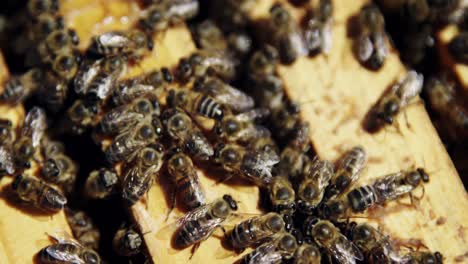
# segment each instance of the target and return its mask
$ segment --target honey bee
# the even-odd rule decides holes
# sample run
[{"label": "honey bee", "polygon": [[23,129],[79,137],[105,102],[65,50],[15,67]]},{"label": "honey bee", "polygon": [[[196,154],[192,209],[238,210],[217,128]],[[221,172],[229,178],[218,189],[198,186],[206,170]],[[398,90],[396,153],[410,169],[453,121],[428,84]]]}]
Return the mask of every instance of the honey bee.
[{"label": "honey bee", "polygon": [[198,160],[208,160],[214,153],[213,148],[208,140],[201,131],[192,121],[190,117],[181,109],[177,108],[171,108],[164,111],[162,115],[162,119],[168,134],[175,142],[174,143],[183,150],[187,151],[192,157]]},{"label": "honey bee", "polygon": [[14,159],[13,155],[12,144],[14,141],[14,137],[15,137],[13,129],[13,125],[11,121],[7,119],[0,119],[0,174],[14,174],[16,168]]},{"label": "honey bee", "polygon": [[332,163],[328,161],[315,158],[312,162],[310,169],[306,170],[306,172],[299,184],[297,188],[297,203],[299,211],[306,214],[311,214],[313,209],[317,207],[322,200],[325,192],[325,190],[334,174],[334,167]]},{"label": "honey bee", "polygon": [[105,100],[110,95],[114,88],[117,80],[124,73],[126,66],[125,60],[123,56],[110,56],[98,60],[91,64],[85,63],[79,69],[74,80],[74,84],[75,92],[80,95],[93,96]]},{"label": "honey bee", "polygon": [[32,22],[28,26],[28,39],[33,43],[38,43],[42,41],[51,33],[55,31],[62,30],[65,28],[65,25],[63,17],[55,14],[44,13],[32,18]]},{"label": "honey bee", "polygon": [[261,137],[259,138],[255,138],[246,146],[250,149],[257,151],[272,151],[276,153],[280,152],[279,151],[279,148],[275,141],[274,141],[272,137]]},{"label": "honey bee", "polygon": [[227,42],[221,29],[217,26],[215,22],[211,20],[206,20],[194,26],[193,33],[195,35],[194,39],[196,42],[198,48],[208,50],[214,50],[223,51],[227,49]]},{"label": "honey bee", "polygon": [[325,250],[339,263],[350,263],[355,264],[357,259],[358,261],[364,260],[363,255],[359,248],[347,239],[344,235],[340,233],[339,229],[333,225],[330,221],[326,220],[321,220],[314,217],[309,217],[306,221],[304,228],[307,236],[311,236],[316,244]]},{"label": "honey bee", "polygon": [[24,169],[30,167],[30,161],[34,156],[39,145],[40,144],[47,126],[46,121],[46,117],[45,113],[43,109],[37,107],[33,107],[27,114],[23,125],[21,129],[21,133],[18,139],[14,142],[13,146],[13,150],[16,169]]},{"label": "honey bee", "polygon": [[92,264],[98,264],[102,263],[99,255],[93,250],[89,248],[85,247],[75,240],[67,236],[62,237],[52,236],[57,243],[49,245],[39,251],[38,257],[41,263],[51,264],[64,263]]},{"label": "honey bee", "polygon": [[205,205],[206,201],[204,190],[201,185],[199,181],[198,176],[192,161],[190,157],[185,154],[180,152],[175,154],[169,159],[168,164],[168,171],[173,178],[172,180],[176,186],[176,192],[174,193],[171,205],[171,211],[175,204],[176,195],[178,199],[178,203],[186,207],[187,209],[192,210],[204,205]]},{"label": "honey bee", "polygon": [[403,263],[409,263],[413,264],[420,263],[427,263],[442,264],[443,262],[443,255],[439,252],[416,251],[415,251],[413,251],[404,256],[403,257]]},{"label": "honey bee", "polygon": [[194,89],[204,94],[212,97],[218,102],[226,106],[231,110],[235,112],[244,112],[249,110],[254,107],[254,102],[253,98],[236,88],[235,88],[219,79],[215,77],[203,77],[198,79],[194,85]]},{"label": "honey bee", "polygon": [[127,104],[140,97],[146,97],[155,98],[159,97],[162,93],[167,84],[169,84],[173,81],[173,77],[171,72],[167,68],[163,68],[160,70],[155,70],[133,79],[126,80],[119,83],[112,94],[112,99],[113,103],[117,106]]},{"label": "honey bee", "polygon": [[270,23],[268,32],[270,35],[271,40],[269,40],[278,50],[282,61],[289,64],[295,61],[299,57],[307,54],[307,49],[301,32],[298,25],[288,11],[281,4],[277,3],[270,8]]},{"label": "honey bee", "polygon": [[44,182],[34,178],[24,175],[20,174],[15,176],[14,180],[11,185],[13,192],[17,195],[19,199],[36,207],[43,210],[53,212],[57,212],[63,209],[67,201],[66,197],[59,191]]},{"label": "honey bee", "polygon": [[[232,31],[246,28],[250,22],[249,13],[256,1],[252,0],[221,0],[210,2],[210,16],[214,18],[217,24],[225,31],[231,32]],[[222,10],[222,12],[219,11]]]},{"label": "honey bee", "polygon": [[283,259],[291,259],[298,246],[297,242],[294,236],[286,232],[280,232],[276,233],[270,241],[264,243],[248,254],[243,257],[240,263],[245,264],[263,263],[268,264],[281,264]]},{"label": "honey bee", "polygon": [[364,167],[367,159],[367,155],[364,149],[360,146],[355,146],[344,154],[343,155],[340,160],[336,171],[325,193],[325,198],[329,199],[338,195],[346,192],[359,177],[361,171]]},{"label": "honey bee", "polygon": [[59,185],[65,193],[70,194],[74,188],[74,186],[77,174],[77,165],[69,157],[62,153],[47,156],[45,162],[42,164],[41,169],[42,174],[41,175],[46,181],[54,183]]},{"label": "honey bee", "polygon": [[65,53],[63,54],[58,54],[54,59],[52,63],[52,70],[58,77],[67,81],[68,81],[72,80],[75,76],[78,70],[79,64],[79,60],[76,56]]},{"label": "honey bee", "polygon": [[59,8],[59,1],[57,0],[29,0],[27,6],[28,13],[32,16],[35,17],[40,16],[38,15],[49,13],[49,14],[57,12]]},{"label": "honey bee", "polygon": [[152,184],[156,175],[159,171],[162,165],[164,156],[164,147],[160,144],[152,144],[143,148],[137,155],[134,161],[126,168],[122,184],[123,186],[122,197],[129,205],[133,205],[135,203],[148,191]]},{"label": "honey bee", "polygon": [[46,63],[48,62],[52,62],[55,56],[59,54],[76,54],[75,48],[79,43],[79,38],[75,31],[71,29],[63,29],[61,30],[57,30],[52,32],[46,37],[44,41],[39,44],[37,48],[37,51],[42,61]]},{"label": "honey bee", "polygon": [[34,68],[19,76],[15,76],[9,79],[5,84],[5,88],[0,95],[0,101],[12,104],[17,104],[22,102],[26,99],[32,94],[40,88],[42,81],[44,77],[44,72],[38,68]]},{"label": "honey bee", "polygon": [[393,124],[393,119],[398,113],[400,111],[406,107],[412,99],[418,96],[422,90],[424,77],[420,74],[414,71],[409,71],[405,77],[398,83],[392,86],[390,91],[382,96],[377,105],[375,109],[375,114],[377,121],[386,123],[387,124]]},{"label": "honey bee", "polygon": [[98,36],[94,36],[91,40],[91,43],[89,49],[92,53],[105,56],[114,55],[125,54],[133,58],[138,59],[144,56],[144,54],[153,49],[153,41],[150,35],[148,35],[143,32],[139,30],[135,30],[123,31],[114,31],[108,32]]},{"label": "honey bee", "polygon": [[296,250],[293,257],[293,264],[320,264],[321,262],[321,253],[318,247],[314,244],[304,244],[300,246],[299,246]]},{"label": "honey bee", "polygon": [[152,115],[150,119],[145,119],[138,122],[135,126],[130,129],[125,130],[121,133],[115,137],[111,144],[105,151],[106,157],[109,162],[114,163],[121,161],[131,160],[137,154],[138,150],[151,143],[155,141],[162,136],[163,130],[162,123],[156,115]]},{"label": "honey bee", "polygon": [[272,180],[268,187],[269,196],[272,207],[273,210],[279,213],[286,215],[291,215],[295,212],[296,208],[295,196],[295,192],[290,181],[286,177],[280,176],[275,176]]},{"label": "honey bee", "polygon": [[241,31],[236,31],[238,32],[233,32],[229,34],[228,34],[226,38],[228,47],[228,51],[232,53],[237,57],[241,58],[241,61],[247,55],[249,54],[252,49],[252,42],[253,42],[251,37],[248,33]]},{"label": "honey bee", "polygon": [[279,214],[272,212],[259,216],[257,216],[250,218],[235,225],[233,229],[227,234],[226,238],[230,246],[231,246],[235,249],[243,249],[254,245],[264,240],[285,229],[285,223],[283,219]]},{"label": "honey bee", "polygon": [[225,81],[229,81],[235,78],[236,74],[236,63],[232,57],[228,53],[219,51],[207,50],[199,50],[187,58],[182,58],[177,66],[176,75],[179,80],[183,82],[187,82],[195,78],[204,76],[208,74],[216,76]]},{"label": "honey bee", "polygon": [[282,138],[286,138],[292,134],[306,127],[301,127],[304,125],[308,126],[308,123],[302,121],[300,115],[300,106],[296,102],[290,101],[280,103],[272,109],[271,114],[271,120],[274,127],[278,132],[278,137]]},{"label": "honey bee", "polygon": [[199,10],[199,4],[198,0],[177,0],[173,1],[164,0],[157,2],[152,4],[147,8],[143,11],[138,22],[140,27],[144,30],[150,33],[162,31],[173,25],[179,24],[184,21],[194,17],[198,14]]},{"label": "honey bee", "polygon": [[204,205],[189,212],[175,222],[161,229],[155,236],[166,239],[167,239],[168,234],[172,234],[174,247],[178,249],[182,249],[194,245],[192,252],[192,256],[200,244],[202,242],[210,237],[217,228],[224,229],[222,225],[226,220],[234,216],[234,212],[238,210],[237,203],[231,196],[226,194],[221,198],[219,198],[210,203]]},{"label": "honey bee", "polygon": [[117,133],[121,133],[133,127],[147,116],[151,116],[152,114],[159,115],[160,113],[160,106],[158,101],[151,101],[145,98],[138,98],[131,102],[131,103],[116,107],[111,110],[104,115],[100,121],[98,125],[98,130],[100,134],[107,135],[112,135]]},{"label": "honey bee", "polygon": [[403,171],[387,175],[377,179],[373,182],[371,184],[358,187],[351,190],[345,197],[341,197],[327,201],[324,205],[323,213],[326,217],[334,219],[347,216],[352,212],[357,213],[362,212],[378,204],[382,204],[387,201],[394,200],[406,194],[410,194],[410,198],[412,199],[411,192],[419,186],[429,181],[429,176],[422,167],[415,170]]},{"label": "honey bee", "polygon": [[218,102],[212,97],[202,93],[191,90],[173,90],[175,89],[169,91],[167,98],[167,102],[170,107],[179,107],[185,110],[190,114],[201,115],[205,117],[212,118],[217,120],[221,120],[225,114],[225,110],[222,105]]},{"label": "honey bee", "polygon": [[97,115],[100,110],[98,106],[94,102],[90,102],[87,100],[82,100],[78,99],[67,111],[67,119],[65,124],[69,125],[72,132],[79,135],[85,132],[87,128],[95,125]]},{"label": "honey bee", "polygon": [[1,119],[0,117],[0,139],[1,145],[8,144],[12,143],[14,139],[15,134],[14,136],[13,126],[12,122],[8,119]]},{"label": "honey bee", "polygon": [[279,158],[275,152],[271,151],[254,151],[233,143],[225,144],[220,142],[216,147],[214,157],[214,161],[222,166],[224,170],[232,174],[223,180],[226,180],[234,175],[238,175],[246,178],[259,186],[263,186],[267,185],[273,181],[272,170],[273,166],[279,162]]},{"label": "honey bee", "polygon": [[[36,97],[40,103],[46,107],[51,113],[56,113],[62,110],[65,105],[66,101],[69,97],[69,80],[61,78],[49,70],[46,74],[45,79],[41,87],[41,90],[39,90]],[[69,71],[70,72],[61,72],[64,74],[69,76],[64,78],[73,78],[74,73]]]},{"label": "honey bee", "polygon": [[311,161],[310,157],[307,154],[307,150],[302,150],[292,145],[288,145],[282,150],[280,157],[280,161],[275,168],[275,170],[277,173],[286,175],[295,182],[300,178],[300,176],[304,174],[306,168]]},{"label": "honey bee", "polygon": [[100,235],[100,231],[94,224],[91,218],[83,211],[73,210],[65,207],[65,212],[68,224],[72,230],[73,234],[77,239],[80,244],[87,248],[90,248],[96,251],[99,247]]},{"label": "honey bee", "polygon": [[440,113],[445,117],[456,127],[463,130],[468,130],[468,112],[456,99],[455,91],[453,86],[448,83],[444,81],[439,79],[433,78],[429,82],[425,90],[426,93],[432,108]]},{"label": "honey bee", "polygon": [[353,223],[349,224],[348,232],[351,240],[361,251],[365,256],[367,260],[371,263],[407,263],[402,261],[403,259],[398,253],[398,252],[389,239],[389,237],[383,234],[378,230],[370,225],[365,223],[359,224]]},{"label": "honey bee", "polygon": [[304,37],[307,48],[310,54],[316,54],[320,52],[327,54],[329,53],[332,45],[332,21],[333,5],[330,0],[321,0],[319,3],[319,7],[315,10],[310,10],[305,19]]},{"label": "honey bee", "polygon": [[85,183],[85,187],[83,189],[85,196],[92,199],[104,199],[109,197],[116,192],[119,179],[115,171],[105,168],[100,168],[102,169],[92,171],[88,177]]},{"label": "honey bee", "polygon": [[253,110],[235,115],[230,115],[224,116],[222,120],[216,123],[214,130],[219,138],[229,142],[242,142],[247,143],[261,137],[270,137],[271,135],[269,130],[262,126],[254,124],[255,119],[263,118],[268,115],[268,109],[253,109]]},{"label": "honey bee", "polygon": [[135,229],[126,227],[122,227],[116,232],[113,238],[112,245],[113,243],[113,248],[116,253],[121,256],[132,256],[137,254],[140,252],[143,242],[143,238]]},{"label": "honey bee", "polygon": [[363,7],[359,13],[360,33],[355,43],[357,57],[360,63],[371,70],[379,70],[383,65],[387,56],[388,52],[387,36],[385,30],[385,23],[384,18],[377,6],[373,4],[370,4]]}]

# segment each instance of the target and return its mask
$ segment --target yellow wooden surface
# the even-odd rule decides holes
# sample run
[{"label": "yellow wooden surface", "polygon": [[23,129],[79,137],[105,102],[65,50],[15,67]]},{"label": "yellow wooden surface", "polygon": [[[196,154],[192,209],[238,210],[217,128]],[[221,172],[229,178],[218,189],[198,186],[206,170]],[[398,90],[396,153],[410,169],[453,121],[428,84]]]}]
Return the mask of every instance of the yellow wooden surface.
[{"label": "yellow wooden surface", "polygon": [[[292,99],[302,104],[302,117],[311,123],[310,138],[318,154],[321,158],[334,160],[346,150],[355,145],[363,145],[369,155],[369,162],[359,183],[364,183],[382,175],[404,169],[409,169],[415,166],[422,166],[430,173],[431,179],[425,186],[426,193],[418,209],[405,207],[394,203],[389,204],[371,217],[385,213],[377,220],[391,236],[405,239],[414,238],[419,239],[432,250],[438,250],[444,254],[446,263],[468,262],[462,255],[468,254],[468,247],[466,233],[468,226],[468,199],[463,185],[422,104],[418,103],[412,104],[406,111],[411,128],[406,126],[403,114],[399,115],[396,121],[402,130],[400,135],[393,126],[376,134],[369,134],[362,129],[362,120],[371,107],[390,84],[404,75],[405,69],[393,49],[380,72],[369,72],[357,62],[352,53],[350,39],[347,38],[346,26],[349,18],[356,14],[366,1],[334,0],[334,6],[333,47],[328,57],[302,58],[289,67],[281,66],[278,72],[285,82],[289,94]],[[262,12],[256,12],[255,17],[262,17]]]},{"label": "yellow wooden surface", "polygon": [[[32,263],[37,252],[50,243],[47,233],[51,234],[59,232],[64,232],[71,233],[65,218],[63,211],[56,214],[46,214],[17,202],[14,195],[11,195],[10,184],[12,180],[11,176],[3,176],[0,181],[0,263]],[[24,119],[24,110],[22,106],[13,107],[4,105],[0,105],[0,118],[5,118],[11,120],[16,128]],[[0,83],[3,83],[9,77],[9,73],[2,56],[0,52]],[[32,173],[38,168],[34,163],[32,168],[24,173]],[[4,89],[3,85],[0,85],[0,92]]]}]

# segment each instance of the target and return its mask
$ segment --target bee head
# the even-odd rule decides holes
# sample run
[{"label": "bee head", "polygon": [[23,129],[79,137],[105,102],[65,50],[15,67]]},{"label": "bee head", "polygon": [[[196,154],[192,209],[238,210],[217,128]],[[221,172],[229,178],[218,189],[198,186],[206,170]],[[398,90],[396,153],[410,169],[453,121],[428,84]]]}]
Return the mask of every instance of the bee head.
[{"label": "bee head", "polygon": [[429,178],[430,178],[429,176],[423,168],[417,168],[417,171],[421,176],[422,181],[425,183],[429,182]]},{"label": "bee head", "polygon": [[24,182],[26,182],[27,185],[27,181],[24,181],[23,182],[24,177],[24,176],[20,174],[15,177],[13,182],[12,183],[12,189],[14,190],[18,190],[18,189],[20,185],[21,184],[25,184]]},{"label": "bee head", "polygon": [[57,180],[57,179],[61,172],[59,167],[57,163],[54,159],[49,158],[44,164],[42,168],[42,173],[43,171],[44,176],[51,180]]},{"label": "bee head", "polygon": [[92,264],[97,264],[101,263],[101,261],[99,255],[94,251],[90,249],[86,248],[84,252],[82,253],[82,257],[85,263]]},{"label": "bee head", "polygon": [[163,74],[163,79],[168,83],[172,83],[174,79],[174,78],[171,72],[168,68],[164,67],[161,70],[162,76]]},{"label": "bee head", "polygon": [[228,194],[224,195],[223,196],[223,200],[227,202],[230,208],[235,211],[238,209],[237,202],[233,199],[231,195],[226,195]]},{"label": "bee head", "polygon": [[436,262],[434,263],[438,264],[442,264],[443,262],[443,255],[439,252],[438,251],[434,253],[435,259],[436,257]]},{"label": "bee head", "polygon": [[68,34],[71,40],[71,41],[75,46],[79,44],[79,40],[80,41],[78,36],[75,30],[71,29],[68,29]]},{"label": "bee head", "polygon": [[290,15],[286,9],[279,3],[275,3],[270,9],[270,12],[271,18],[273,22],[276,26],[281,26],[285,24],[291,19]]},{"label": "bee head", "polygon": [[188,59],[184,58],[180,60],[176,70],[177,78],[182,81],[186,81],[192,76],[193,72],[193,68]]}]

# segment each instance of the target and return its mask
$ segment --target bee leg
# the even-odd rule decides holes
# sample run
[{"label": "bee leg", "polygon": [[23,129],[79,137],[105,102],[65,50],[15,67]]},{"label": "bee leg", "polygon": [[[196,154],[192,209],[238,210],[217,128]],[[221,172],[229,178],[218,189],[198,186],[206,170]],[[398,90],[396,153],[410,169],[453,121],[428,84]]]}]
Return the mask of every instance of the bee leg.
[{"label": "bee leg", "polygon": [[214,184],[212,185],[214,186],[222,183],[227,181],[233,177],[233,174],[228,174],[228,175],[222,178]]},{"label": "bee leg", "polygon": [[195,253],[198,249],[201,243],[199,242],[193,245],[191,250],[191,254],[189,258],[189,259],[193,259],[191,258],[193,257]]},{"label": "bee leg", "polygon": [[403,113],[406,125],[409,130],[413,131],[412,127],[408,119],[407,111],[405,110],[404,109]]},{"label": "bee leg", "polygon": [[167,221],[171,213],[175,206],[176,202],[177,190],[173,191],[172,191],[170,203],[169,209],[166,217],[165,221]]}]

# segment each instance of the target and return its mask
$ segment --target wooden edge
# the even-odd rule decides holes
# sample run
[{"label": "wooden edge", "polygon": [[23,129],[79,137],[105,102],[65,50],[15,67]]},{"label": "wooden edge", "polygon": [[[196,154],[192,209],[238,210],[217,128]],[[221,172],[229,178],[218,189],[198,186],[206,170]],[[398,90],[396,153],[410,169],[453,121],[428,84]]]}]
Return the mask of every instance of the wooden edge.
[{"label": "wooden edge", "polygon": [[[369,156],[368,164],[358,183],[364,183],[382,175],[416,167],[424,167],[430,174],[431,178],[429,183],[425,185],[425,195],[416,208],[392,202],[370,214],[368,222],[376,222],[395,238],[408,239],[412,238],[419,239],[432,250],[441,252],[445,257],[445,263],[465,262],[468,251],[466,232],[468,220],[468,201],[465,189],[421,102],[412,103],[403,113],[399,114],[396,123],[401,131],[397,132],[396,126],[387,128],[376,134],[369,134],[363,130],[362,123],[369,110],[388,87],[404,75],[405,70],[395,50],[392,50],[382,69],[378,72],[368,71],[359,64],[353,55],[351,47],[351,39],[347,39],[346,23],[353,15],[357,14],[362,5],[368,2],[364,0],[354,1],[334,0],[334,20],[344,22],[333,24],[333,47],[328,57],[321,55],[311,58],[300,58],[292,66],[279,66],[279,74],[283,79],[290,97],[295,101],[302,104],[302,117],[311,124],[310,138],[320,158],[334,160],[345,151],[355,145],[363,145]],[[405,113],[411,127],[405,126]],[[261,12],[256,12],[256,18],[262,18]]]},{"label": "wooden edge", "polygon": [[448,45],[453,38],[459,33],[458,29],[456,25],[448,25],[437,33],[436,37],[437,41],[437,47],[440,60],[445,68],[449,70],[457,79],[461,86],[461,89],[464,93],[464,97],[468,99],[468,65],[457,63],[451,55],[448,49]]},{"label": "wooden edge", "polygon": [[[184,263],[189,262],[191,248],[180,251],[176,251],[172,248],[169,237],[158,237],[158,231],[167,226],[183,213],[176,208],[167,222],[165,220],[168,210],[169,190],[167,175],[159,175],[159,180],[149,191],[146,202],[140,202],[129,209],[135,221],[144,235],[144,239],[150,256],[154,263]],[[91,0],[83,0],[76,3],[69,1],[63,3],[62,13],[68,26],[75,29],[78,33],[82,43],[89,43],[90,36],[112,30],[123,30],[130,27],[131,23],[112,23],[112,21],[122,21],[123,16],[125,21],[134,21],[139,12],[135,2],[121,0],[96,2]],[[163,67],[172,67],[176,65],[180,58],[187,56],[196,50],[189,31],[185,26],[179,26],[168,30],[154,37],[155,46],[152,53],[137,65],[130,68],[127,77],[136,75],[140,73]],[[205,190],[208,202],[225,194],[231,194],[239,203],[239,213],[260,213],[257,208],[259,197],[259,188],[249,185],[231,186],[224,184],[215,185],[215,182],[225,175],[213,175],[207,176],[203,171],[197,170],[201,183]],[[221,245],[219,237],[212,237],[202,243],[200,247],[189,263],[206,263],[207,261],[221,263],[233,263],[240,256],[231,256],[221,259],[217,259],[218,255],[226,255]],[[87,46],[79,44],[82,49]]]},{"label": "wooden edge", "polygon": [[[55,214],[47,214],[31,208],[19,202],[15,196],[11,195],[10,184],[12,180],[11,176],[2,176],[0,182],[0,263],[32,263],[37,253],[44,247],[50,244],[47,233],[50,234],[61,232],[71,233],[63,211]],[[25,113],[21,105],[14,107],[6,105],[0,105],[0,118],[10,119],[15,127],[23,122]],[[0,79],[2,84],[8,79],[10,75],[4,60],[3,56],[0,51]],[[33,164],[32,168],[25,173],[30,175],[34,175],[37,168],[37,164]],[[0,93],[4,89],[3,84],[0,88]]]}]

